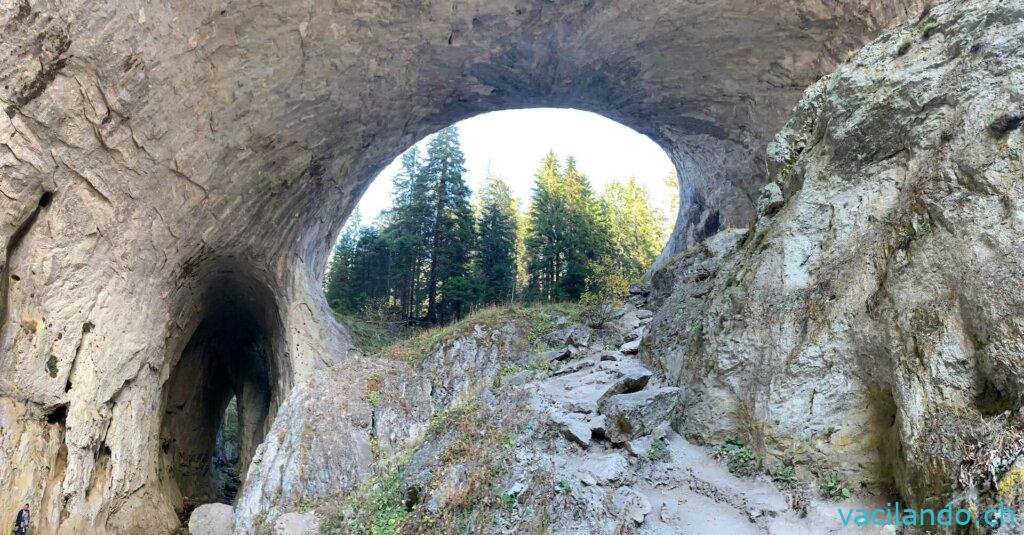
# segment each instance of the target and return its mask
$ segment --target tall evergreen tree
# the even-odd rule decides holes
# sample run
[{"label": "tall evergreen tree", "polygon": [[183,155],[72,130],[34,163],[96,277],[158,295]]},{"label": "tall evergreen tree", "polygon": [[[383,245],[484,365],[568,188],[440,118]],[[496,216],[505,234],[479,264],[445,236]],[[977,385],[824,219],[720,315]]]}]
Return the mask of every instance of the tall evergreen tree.
[{"label": "tall evergreen tree", "polygon": [[394,299],[402,316],[409,318],[417,317],[421,311],[423,271],[428,262],[429,227],[428,223],[431,207],[429,199],[430,183],[423,171],[418,148],[414,146],[402,155],[402,166],[394,179],[393,207],[390,214],[390,224],[383,229],[382,235],[391,245],[393,266],[395,273]]},{"label": "tall evergreen tree", "polygon": [[535,175],[535,179],[528,216],[528,225],[524,241],[527,259],[526,263],[529,276],[529,284],[530,298],[548,301],[556,298],[554,291],[561,272],[561,257],[559,253],[560,229],[559,211],[561,207],[559,200],[559,184],[562,179],[560,165],[557,156],[550,151],[545,157]]},{"label": "tall evergreen tree", "polygon": [[[439,132],[428,144],[427,157],[422,173],[429,186],[430,200],[433,210],[430,215],[429,246],[430,265],[427,274],[427,308],[426,319],[432,323],[444,323],[450,314],[457,318],[464,314],[466,306],[466,280],[474,238],[473,216],[469,201],[470,191],[463,179],[465,160],[460,144],[457,127],[451,126]],[[449,299],[445,301],[444,286],[455,279],[459,279],[448,294]]]},{"label": "tall evergreen tree", "polygon": [[351,280],[351,265],[355,253],[356,243],[361,222],[360,214],[357,207],[346,223],[332,252],[324,282],[324,290],[328,304],[337,312],[349,312],[353,311],[351,297],[348,292]]},{"label": "tall evergreen tree", "polygon": [[563,227],[567,234],[564,238],[562,247],[565,260],[565,272],[560,283],[559,291],[563,299],[577,300],[586,288],[586,280],[592,270],[592,264],[601,256],[607,253],[606,242],[606,234],[600,226],[598,207],[593,191],[587,178],[578,170],[574,157],[568,156],[563,175],[562,194],[565,210]]},{"label": "tall evergreen tree", "polygon": [[490,177],[480,193],[480,213],[478,227],[478,248],[475,260],[475,270],[480,303],[491,304],[511,301],[515,298],[517,278],[517,260],[518,218],[516,201],[507,183],[498,178]]},{"label": "tall evergreen tree", "polygon": [[529,217],[529,227],[526,240],[526,248],[531,279],[531,295],[535,298],[551,301],[578,299],[585,289],[585,284],[595,258],[603,253],[603,237],[598,224],[598,213],[593,193],[588,180],[577,168],[574,160],[570,155],[563,170],[556,156],[549,151],[536,175]]},{"label": "tall evergreen tree", "polygon": [[626,183],[613,181],[606,185],[600,203],[603,221],[606,226],[610,250],[604,261],[607,265],[616,269],[620,275],[629,280],[640,279],[657,258],[664,243],[666,230],[665,220],[662,214],[652,206],[648,190],[631,177]]}]

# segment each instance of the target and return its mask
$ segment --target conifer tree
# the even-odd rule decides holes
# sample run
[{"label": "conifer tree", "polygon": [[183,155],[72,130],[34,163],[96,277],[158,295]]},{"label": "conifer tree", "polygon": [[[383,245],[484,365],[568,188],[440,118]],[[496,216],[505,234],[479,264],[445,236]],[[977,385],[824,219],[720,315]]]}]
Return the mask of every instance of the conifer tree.
[{"label": "conifer tree", "polygon": [[480,213],[478,227],[478,247],[475,260],[476,287],[479,301],[486,304],[492,304],[512,301],[515,297],[517,278],[517,250],[518,228],[516,201],[508,184],[498,178],[490,177],[480,193]]},{"label": "conifer tree", "polygon": [[626,183],[613,181],[606,185],[600,203],[602,220],[607,230],[609,254],[605,256],[603,262],[628,280],[640,279],[656,259],[665,240],[665,220],[662,214],[652,206],[648,190],[631,177]]},{"label": "conifer tree", "polygon": [[[444,323],[450,315],[458,318],[464,314],[466,307],[466,288],[468,283],[465,279],[468,273],[471,252],[474,246],[474,229],[473,214],[469,203],[470,191],[463,179],[465,168],[465,159],[460,145],[457,127],[451,126],[439,132],[428,144],[427,157],[422,170],[422,175],[427,182],[432,210],[428,235],[430,239],[429,252],[430,262],[427,274],[427,307],[426,320],[432,323]],[[460,278],[451,289],[445,300],[444,286],[456,278]]]},{"label": "conifer tree", "polygon": [[390,213],[390,222],[382,231],[383,238],[389,242],[393,252],[392,259],[395,274],[393,291],[396,307],[404,318],[415,318],[421,311],[423,270],[428,263],[429,224],[430,204],[429,200],[430,184],[423,171],[418,148],[414,146],[402,155],[402,167],[393,180],[394,191],[392,201],[393,207]]},{"label": "conifer tree", "polygon": [[535,184],[531,201],[526,242],[528,269],[531,275],[530,289],[532,298],[550,301],[577,300],[585,289],[586,279],[591,270],[591,263],[604,252],[603,236],[598,223],[598,212],[593,193],[588,180],[578,169],[572,157],[567,158],[564,170],[560,167],[557,157],[549,152],[535,176]]},{"label": "conifer tree", "polygon": [[332,252],[324,282],[324,290],[328,304],[337,312],[353,312],[352,303],[348,291],[351,279],[351,264],[353,260],[361,219],[358,207],[346,222]]},{"label": "conifer tree", "polygon": [[562,178],[560,164],[557,157],[553,152],[548,152],[536,174],[528,216],[528,225],[524,241],[527,260],[526,262],[529,279],[529,298],[536,300],[549,301],[555,299],[554,289],[557,284],[561,270],[559,247],[561,239],[559,215],[560,206],[558,188]]}]

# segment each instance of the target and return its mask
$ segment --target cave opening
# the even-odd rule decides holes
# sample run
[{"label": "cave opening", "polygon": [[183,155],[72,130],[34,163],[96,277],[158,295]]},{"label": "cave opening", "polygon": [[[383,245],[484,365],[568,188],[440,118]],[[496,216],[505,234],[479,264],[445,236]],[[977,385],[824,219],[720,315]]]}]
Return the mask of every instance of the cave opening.
[{"label": "cave opening", "polygon": [[232,504],[244,482],[249,463],[272,422],[277,403],[280,374],[275,356],[277,349],[276,311],[266,293],[251,285],[242,285],[234,281],[220,284],[209,290],[201,321],[184,347],[169,377],[165,394],[161,438],[163,466],[180,514],[185,518],[198,505],[214,502]]}]

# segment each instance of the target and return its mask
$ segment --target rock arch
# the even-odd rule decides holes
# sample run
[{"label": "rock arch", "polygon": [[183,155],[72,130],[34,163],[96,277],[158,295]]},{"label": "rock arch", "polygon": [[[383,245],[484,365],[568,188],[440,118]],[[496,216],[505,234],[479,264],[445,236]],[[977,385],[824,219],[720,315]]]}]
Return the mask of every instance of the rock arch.
[{"label": "rock arch", "polygon": [[[0,345],[0,390],[5,408],[0,484],[11,490],[0,501],[4,514],[21,501],[36,503],[43,529],[163,532],[176,525],[173,500],[161,490],[161,396],[178,359],[203,317],[197,313],[209,287],[220,283],[214,258],[234,258],[273,297],[274,337],[287,378],[272,393],[282,403],[300,385],[345,363],[348,335],[326,315],[318,279],[334,234],[378,169],[410,143],[445,125],[480,112],[526,106],[568,106],[600,113],[651,137],[671,155],[679,171],[682,202],[669,254],[720,228],[747,224],[764,175],[763,148],[803,89],[884,26],[919,11],[925,0],[862,0],[844,3],[723,1],[389,2],[213,2],[182,9],[155,3],[16,1],[1,7],[0,122],[0,238],[6,290]],[[46,191],[53,195],[44,212],[37,208]],[[64,406],[66,420],[45,417]]]}]

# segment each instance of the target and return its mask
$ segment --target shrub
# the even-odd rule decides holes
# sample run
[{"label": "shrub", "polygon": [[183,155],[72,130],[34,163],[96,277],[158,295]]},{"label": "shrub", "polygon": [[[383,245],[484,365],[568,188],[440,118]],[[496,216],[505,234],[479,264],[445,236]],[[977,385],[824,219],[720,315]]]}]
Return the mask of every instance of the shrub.
[{"label": "shrub", "polygon": [[592,274],[587,278],[586,289],[580,300],[581,312],[581,319],[588,325],[594,328],[599,327],[611,319],[620,305],[628,294],[629,282],[617,268],[601,264],[595,266]]},{"label": "shrub", "polygon": [[757,460],[752,450],[738,438],[734,437],[728,437],[715,448],[715,456],[718,460],[725,461],[730,472],[731,473],[738,476],[750,476],[757,472]]}]

